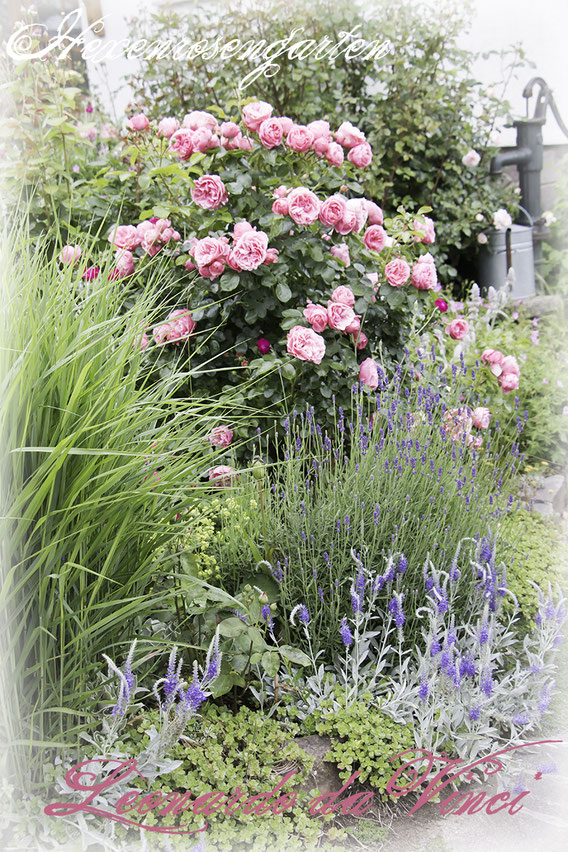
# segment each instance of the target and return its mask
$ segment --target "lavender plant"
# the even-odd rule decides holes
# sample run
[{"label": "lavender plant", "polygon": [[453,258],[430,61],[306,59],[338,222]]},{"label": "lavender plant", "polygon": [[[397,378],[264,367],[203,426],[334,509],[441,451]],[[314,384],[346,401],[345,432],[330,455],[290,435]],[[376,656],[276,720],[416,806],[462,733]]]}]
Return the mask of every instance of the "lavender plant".
[{"label": "lavender plant", "polygon": [[[379,370],[376,390],[353,388],[351,413],[333,407],[334,429],[330,434],[316,422],[312,409],[294,413],[284,422],[285,436],[280,448],[280,461],[269,467],[270,489],[265,482],[261,511],[255,514],[256,527],[252,544],[250,533],[236,538],[222,518],[213,551],[222,586],[234,594],[244,573],[254,572],[261,550],[272,567],[259,569],[276,582],[274,594],[288,613],[301,601],[312,616],[311,637],[315,654],[325,648],[327,656],[341,648],[336,625],[347,613],[342,593],[351,585],[352,551],[368,566],[381,573],[385,559],[401,579],[396,602],[387,597],[387,581],[376,591],[384,611],[391,604],[393,618],[402,620],[407,604],[425,605],[430,594],[441,598],[448,593],[448,579],[431,591],[421,582],[423,567],[429,555],[444,573],[457,575],[451,587],[457,614],[467,605],[473,579],[460,563],[460,540],[469,539],[479,542],[490,533],[499,537],[499,525],[516,504],[511,482],[520,459],[516,444],[505,455],[502,443],[495,444],[496,427],[475,431],[470,413],[476,399],[461,399],[467,371],[465,364],[445,376],[423,357],[410,379],[400,367],[392,377]],[[231,493],[230,500],[245,511],[250,505],[259,484],[251,478]],[[410,614],[405,629],[405,647],[412,647],[420,633],[420,621]],[[283,620],[276,626],[290,642],[290,626]],[[392,560],[401,559],[400,572]]]}]

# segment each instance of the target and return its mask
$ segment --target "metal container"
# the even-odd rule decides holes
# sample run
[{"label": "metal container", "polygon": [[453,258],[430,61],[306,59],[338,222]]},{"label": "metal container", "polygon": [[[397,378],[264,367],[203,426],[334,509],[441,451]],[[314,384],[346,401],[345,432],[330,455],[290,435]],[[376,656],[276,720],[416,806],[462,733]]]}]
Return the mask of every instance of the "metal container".
[{"label": "metal container", "polygon": [[498,290],[505,285],[509,268],[512,267],[514,272],[514,280],[510,294],[513,299],[527,298],[535,295],[535,283],[533,241],[533,231],[532,227],[514,224],[505,231],[492,231],[488,233],[488,243],[480,246],[479,263],[479,285],[485,291],[491,286]]}]

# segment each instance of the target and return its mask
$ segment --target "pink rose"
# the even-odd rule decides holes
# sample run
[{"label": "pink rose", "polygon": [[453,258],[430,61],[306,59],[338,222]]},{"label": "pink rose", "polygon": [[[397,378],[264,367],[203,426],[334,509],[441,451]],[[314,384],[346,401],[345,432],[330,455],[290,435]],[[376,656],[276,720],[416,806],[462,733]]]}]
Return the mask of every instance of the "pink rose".
[{"label": "pink rose", "polygon": [[232,255],[233,260],[238,264],[241,269],[249,271],[257,268],[264,263],[267,255],[268,237],[264,232],[253,229],[247,231],[241,236],[236,241],[233,248]]},{"label": "pink rose", "polygon": [[245,220],[235,223],[233,230],[233,238],[236,242],[242,235],[248,231],[254,230],[251,224]]},{"label": "pink rose", "polygon": [[281,215],[288,215],[289,209],[289,204],[288,199],[284,197],[280,197],[275,199],[272,205],[272,210],[274,214]]},{"label": "pink rose", "polygon": [[190,312],[186,309],[176,309],[168,315],[167,322],[154,328],[153,333],[155,341],[158,345],[163,345],[167,342],[174,342],[177,346],[183,341],[189,338],[196,326],[196,322],[192,320]]},{"label": "pink rose", "polygon": [[158,135],[168,139],[180,128],[180,123],[178,119],[174,117],[166,117],[161,119],[158,125]]},{"label": "pink rose", "polygon": [[289,214],[293,221],[301,225],[311,225],[317,220],[321,207],[321,203],[315,194],[306,188],[302,187],[297,187],[290,192],[288,196],[289,208]]},{"label": "pink rose", "polygon": [[313,151],[320,157],[324,155],[328,151],[330,142],[324,137],[319,137],[314,140],[312,147]]},{"label": "pink rose", "polygon": [[346,209],[344,215],[341,220],[335,223],[334,228],[336,232],[342,235],[346,235],[358,230],[357,223],[357,215],[352,211]]},{"label": "pink rose", "polygon": [[333,256],[338,259],[345,263],[346,267],[350,267],[350,256],[349,249],[346,243],[331,246],[330,251]]},{"label": "pink rose", "polygon": [[232,467],[224,465],[221,465],[209,470],[209,481],[211,481],[213,485],[223,487],[231,486],[238,476],[237,471]]},{"label": "pink rose", "polygon": [[481,160],[480,154],[473,149],[470,149],[462,158],[463,165],[470,167],[477,167]]},{"label": "pink rose", "polygon": [[370,250],[380,252],[385,247],[386,243],[387,235],[383,228],[379,225],[371,225],[366,230],[363,239],[365,246]]},{"label": "pink rose", "polygon": [[202,128],[207,128],[213,133],[218,130],[218,123],[216,118],[212,114],[202,111],[196,110],[185,115],[181,126],[195,130]]},{"label": "pink rose", "polygon": [[116,266],[116,270],[118,274],[118,277],[123,278],[133,274],[135,269],[134,262],[134,258],[132,252],[122,249],[118,249],[115,254]]},{"label": "pink rose", "polygon": [[332,300],[339,303],[346,305],[353,308],[355,301],[355,297],[352,291],[349,287],[343,285],[338,287],[333,291],[332,296]]},{"label": "pink rose", "polygon": [[370,145],[366,142],[355,146],[349,150],[347,157],[349,161],[359,168],[365,168],[372,162],[372,150]]},{"label": "pink rose", "polygon": [[346,209],[347,213],[354,213],[356,220],[356,229],[358,233],[366,224],[368,216],[366,203],[366,199],[362,198],[355,198],[347,200],[346,204]]},{"label": "pink rose", "polygon": [[377,363],[373,359],[367,358],[360,364],[359,381],[362,383],[368,385],[371,390],[377,389],[379,383]]},{"label": "pink rose", "polygon": [[177,155],[180,159],[185,160],[189,159],[194,152],[193,139],[193,131],[186,128],[181,128],[173,133],[170,139],[170,143],[169,147],[171,151]]},{"label": "pink rose", "polygon": [[366,347],[368,343],[368,339],[366,335],[361,331],[353,333],[353,337],[357,350],[362,350]]},{"label": "pink rose", "polygon": [[347,121],[342,123],[334,135],[336,142],[350,149],[366,142],[366,137],[358,128],[354,127],[352,123]]},{"label": "pink rose", "polygon": [[491,349],[485,349],[481,356],[481,360],[490,365],[496,365],[500,366],[505,356],[500,351]]},{"label": "pink rose", "polygon": [[453,339],[457,340],[461,340],[469,333],[469,323],[463,318],[457,317],[447,324],[445,329],[446,333]]},{"label": "pink rose", "polygon": [[200,207],[204,209],[217,209],[228,201],[227,193],[224,184],[218,176],[214,175],[204,175],[196,180],[194,186],[191,190],[191,196],[194,202]]},{"label": "pink rose", "polygon": [[370,225],[383,225],[383,212],[381,208],[375,203],[371,201],[366,199],[364,203],[366,207],[368,215],[368,221]]},{"label": "pink rose", "polygon": [[285,185],[281,185],[273,191],[272,197],[275,198],[281,198],[285,197],[288,193],[288,189]]},{"label": "pink rose", "polygon": [[454,442],[462,443],[463,439],[467,440],[473,426],[472,419],[467,408],[457,408],[446,410],[442,416],[443,429]]},{"label": "pink rose", "polygon": [[237,136],[240,132],[239,126],[234,122],[230,121],[228,122],[224,122],[221,124],[220,131],[221,134],[228,139],[232,139]]},{"label": "pink rose", "polygon": [[428,254],[421,256],[412,268],[412,276],[411,281],[412,285],[418,289],[435,289],[437,282],[437,277],[435,264],[432,255]]},{"label": "pink rose", "polygon": [[225,448],[231,444],[234,435],[233,430],[226,426],[219,426],[212,429],[207,438],[211,445],[223,448]]},{"label": "pink rose", "polygon": [[268,248],[266,252],[266,256],[264,262],[263,260],[264,265],[270,265],[278,261],[279,253],[277,249],[272,248]]},{"label": "pink rose", "polygon": [[324,154],[325,158],[330,165],[333,166],[338,167],[342,165],[344,161],[344,153],[341,145],[335,142],[330,142]]},{"label": "pink rose", "polygon": [[316,332],[322,332],[327,326],[328,315],[326,308],[320,305],[309,302],[306,308],[304,309],[303,314],[306,319]]},{"label": "pink rose", "polygon": [[286,145],[296,152],[306,152],[310,149],[314,140],[313,134],[305,126],[294,124],[286,136]]},{"label": "pink rose", "polygon": [[228,247],[227,240],[213,237],[206,237],[195,242],[190,251],[198,267],[206,266],[228,255]]},{"label": "pink rose", "polygon": [[435,229],[433,220],[428,217],[424,216],[421,220],[417,219],[414,220],[414,230],[419,232],[419,234],[416,238],[417,241],[420,241],[425,244],[431,244],[435,242]]},{"label": "pink rose", "polygon": [[81,255],[82,251],[80,247],[76,245],[65,245],[62,250],[58,257],[59,261],[66,265],[74,265]]},{"label": "pink rose", "polygon": [[95,266],[91,266],[86,268],[82,276],[83,280],[91,281],[96,279],[100,273],[100,268]]},{"label": "pink rose", "polygon": [[396,287],[404,286],[410,276],[410,267],[404,258],[398,257],[386,264],[384,272],[387,280],[390,285]]},{"label": "pink rose", "polygon": [[507,356],[503,358],[500,364],[503,374],[513,374],[519,376],[520,374],[520,369],[517,361],[514,356]]},{"label": "pink rose", "polygon": [[129,129],[137,131],[144,131],[148,129],[150,123],[147,117],[142,113],[136,115],[131,117],[127,124]]},{"label": "pink rose", "polygon": [[287,333],[287,349],[288,353],[304,361],[309,361],[319,365],[325,353],[325,340],[311,328],[306,328],[299,326],[295,326]]},{"label": "pink rose", "polygon": [[516,390],[519,386],[519,376],[515,373],[504,373],[498,377],[498,383],[503,391],[507,393],[513,390]]},{"label": "pink rose", "polygon": [[204,153],[213,148],[219,146],[219,140],[216,134],[215,136],[208,127],[203,126],[193,131],[193,135],[192,139],[195,152]]},{"label": "pink rose", "polygon": [[346,200],[342,195],[336,194],[324,200],[321,206],[319,214],[319,219],[322,224],[326,226],[332,226],[342,219],[346,210]]},{"label": "pink rose", "polygon": [[350,324],[354,322],[355,318],[355,313],[351,307],[342,303],[329,300],[327,309],[328,319],[328,323],[331,328],[336,330],[345,331]]},{"label": "pink rose", "polygon": [[472,415],[472,422],[474,427],[480,429],[487,429],[489,425],[491,417],[491,413],[489,409],[485,407],[478,407],[473,410]]},{"label": "pink rose", "polygon": [[123,225],[117,227],[110,235],[108,239],[115,247],[125,249],[132,251],[139,245],[142,239],[142,235],[137,228],[131,225]]},{"label": "pink rose", "polygon": [[311,122],[307,125],[307,129],[311,132],[315,140],[321,138],[328,140],[331,138],[331,134],[329,122],[324,120],[316,120]]},{"label": "pink rose", "polygon": [[448,304],[442,299],[436,299],[435,302],[436,307],[443,313],[447,312],[448,308]]},{"label": "pink rose", "polygon": [[367,273],[366,276],[371,283],[373,285],[377,285],[378,281],[378,273],[371,272],[373,273]]},{"label": "pink rose", "polygon": [[276,118],[270,118],[264,120],[261,124],[258,131],[260,141],[266,148],[270,149],[279,145],[282,141],[283,135],[281,126],[279,120]]},{"label": "pink rose", "polygon": [[144,330],[133,342],[133,348],[143,351],[149,346],[149,338]]},{"label": "pink rose", "polygon": [[361,317],[359,315],[355,315],[353,321],[348,324],[344,330],[346,334],[356,334],[360,331],[361,325],[360,321]]},{"label": "pink rose", "polygon": [[294,124],[293,120],[286,116],[281,116],[280,121],[284,136],[287,135]]},{"label": "pink rose", "polygon": [[259,101],[248,104],[243,108],[242,113],[243,122],[247,128],[252,131],[258,131],[259,128],[263,121],[271,117],[273,109],[274,108],[267,103],[262,101]]}]

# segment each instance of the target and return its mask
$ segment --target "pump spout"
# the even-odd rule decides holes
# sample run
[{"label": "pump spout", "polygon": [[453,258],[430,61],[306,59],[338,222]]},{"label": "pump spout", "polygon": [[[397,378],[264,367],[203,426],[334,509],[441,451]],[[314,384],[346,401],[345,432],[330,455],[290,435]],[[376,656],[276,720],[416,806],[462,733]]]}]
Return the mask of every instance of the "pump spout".
[{"label": "pump spout", "polygon": [[511,165],[519,166],[528,164],[533,155],[532,149],[528,147],[518,147],[510,151],[504,151],[499,153],[492,158],[490,165],[490,174],[494,176],[502,174],[504,167]]}]

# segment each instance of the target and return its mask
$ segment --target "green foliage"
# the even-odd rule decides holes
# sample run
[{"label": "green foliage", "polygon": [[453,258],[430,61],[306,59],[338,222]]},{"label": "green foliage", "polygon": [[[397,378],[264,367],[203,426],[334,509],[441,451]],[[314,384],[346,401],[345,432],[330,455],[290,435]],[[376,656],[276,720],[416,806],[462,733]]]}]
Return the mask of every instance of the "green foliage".
[{"label": "green foliage", "polygon": [[[543,591],[547,590],[549,584],[564,583],[568,561],[566,554],[566,538],[554,523],[544,518],[537,513],[520,510],[507,517],[503,531],[504,537],[509,541],[511,546],[507,570],[507,584],[509,589],[516,597],[523,617],[527,623],[533,622],[539,603],[538,592],[531,583],[536,583]],[[511,608],[512,600],[507,596],[504,601],[505,608]]]},{"label": "green foliage", "polygon": [[388,798],[385,788],[387,783],[396,770],[402,765],[404,759],[390,761],[392,757],[415,746],[411,726],[394,721],[388,716],[362,700],[328,714],[324,708],[315,712],[310,724],[319,735],[330,737],[333,743],[325,759],[334,762],[337,766],[341,778],[344,782],[355,772],[361,771],[361,775],[357,778],[357,783],[367,783],[381,795]]},{"label": "green foliage", "polygon": [[[2,480],[3,486],[2,553],[3,581],[0,607],[5,623],[3,714],[9,737],[20,756],[55,738],[59,743],[74,742],[93,699],[93,679],[103,652],[113,655],[143,630],[145,622],[167,609],[173,590],[166,579],[166,567],[155,556],[180,532],[173,522],[176,514],[200,501],[200,488],[189,488],[204,472],[214,455],[205,437],[223,410],[214,400],[195,401],[187,396],[188,371],[182,354],[167,376],[149,369],[136,347],[142,317],[152,316],[152,305],[163,297],[160,263],[146,281],[146,292],[132,308],[124,309],[128,296],[122,281],[109,279],[109,258],[103,259],[99,278],[88,283],[81,278],[82,268],[61,267],[42,241],[31,240],[24,228],[15,227],[3,240],[2,281],[7,310],[2,313]],[[93,246],[83,244],[83,257],[88,257]]]},{"label": "green foliage", "polygon": [[[450,2],[443,3],[436,16],[426,14],[409,0],[383,1],[370,5],[318,0],[308,5],[298,2],[268,0],[259,3],[243,17],[240,10],[228,3],[220,16],[217,7],[199,7],[182,16],[167,9],[133,21],[132,36],[152,39],[186,35],[189,42],[228,43],[237,36],[243,43],[265,39],[267,44],[289,37],[295,28],[302,28],[293,41],[308,39],[336,44],[342,32],[354,32],[376,45],[391,44],[391,51],[367,58],[368,50],[348,59],[342,54],[333,62],[310,55],[292,59],[285,53],[276,59],[279,70],[269,76],[260,75],[239,94],[273,104],[277,114],[289,116],[303,124],[321,118],[350,120],[365,132],[374,150],[373,162],[362,178],[365,191],[386,209],[432,207],[439,238],[435,251],[443,280],[450,281],[465,270],[473,279],[477,252],[476,235],[489,226],[494,211],[502,207],[513,208],[517,201],[512,188],[488,175],[489,161],[496,151],[491,134],[508,112],[503,89],[484,89],[471,73],[476,54],[457,45],[467,28],[467,7]],[[235,92],[236,81],[250,73],[262,63],[252,58],[230,61],[204,54],[180,58],[144,58],[131,80],[136,105],[155,118],[223,105]],[[503,77],[509,79],[522,62],[522,52],[518,48],[502,55]],[[462,157],[472,147],[483,157],[477,169],[462,166]]]}]

